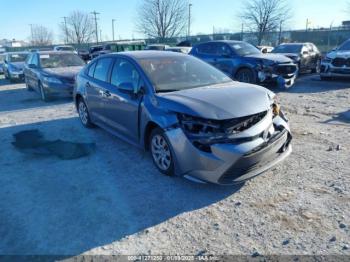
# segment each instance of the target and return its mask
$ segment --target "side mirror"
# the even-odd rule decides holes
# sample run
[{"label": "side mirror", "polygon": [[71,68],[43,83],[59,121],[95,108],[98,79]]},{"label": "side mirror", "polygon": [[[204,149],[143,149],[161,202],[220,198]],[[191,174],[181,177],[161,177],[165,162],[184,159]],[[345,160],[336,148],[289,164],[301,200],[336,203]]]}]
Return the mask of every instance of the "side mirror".
[{"label": "side mirror", "polygon": [[226,58],[230,58],[231,56],[231,54],[227,53],[221,55],[223,56],[221,57]]},{"label": "side mirror", "polygon": [[307,51],[303,51],[302,54],[304,55],[308,55],[310,53]]},{"label": "side mirror", "polygon": [[260,51],[264,54],[268,53],[267,52],[267,49],[265,48],[264,48]]},{"label": "side mirror", "polygon": [[136,94],[138,90],[134,86],[131,82],[125,82],[121,83],[118,87],[120,90]]},{"label": "side mirror", "polygon": [[7,64],[8,64],[8,62],[5,58],[4,63]]},{"label": "side mirror", "polygon": [[28,68],[32,69],[36,69],[38,67],[34,64],[28,64]]}]

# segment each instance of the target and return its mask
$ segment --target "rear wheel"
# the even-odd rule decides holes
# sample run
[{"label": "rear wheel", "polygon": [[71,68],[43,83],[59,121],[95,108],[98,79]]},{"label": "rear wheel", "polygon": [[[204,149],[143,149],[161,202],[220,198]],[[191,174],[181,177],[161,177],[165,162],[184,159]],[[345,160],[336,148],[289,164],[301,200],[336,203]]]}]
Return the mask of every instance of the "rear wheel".
[{"label": "rear wheel", "polygon": [[247,83],[252,83],[252,84],[256,83],[256,79],[255,75],[253,71],[247,68],[243,68],[245,69],[241,69],[236,73],[236,77],[237,81]]},{"label": "rear wheel", "polygon": [[171,146],[167,138],[164,133],[164,131],[159,128],[155,128],[151,133],[149,141],[149,146],[153,160],[154,163],[158,170],[162,173],[169,176],[173,176],[174,174],[174,160],[172,154]]},{"label": "rear wheel", "polygon": [[92,122],[91,121],[87,106],[82,98],[81,97],[78,101],[77,108],[78,106],[78,111],[80,119],[83,125],[88,128],[92,128],[94,126]]}]

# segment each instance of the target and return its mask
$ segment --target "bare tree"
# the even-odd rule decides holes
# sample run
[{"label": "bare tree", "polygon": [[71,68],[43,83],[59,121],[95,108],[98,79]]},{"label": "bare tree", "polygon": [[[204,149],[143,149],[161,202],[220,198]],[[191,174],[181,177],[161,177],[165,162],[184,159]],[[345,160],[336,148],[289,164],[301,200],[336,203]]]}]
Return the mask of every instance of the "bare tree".
[{"label": "bare tree", "polygon": [[287,0],[248,0],[248,1],[241,15],[243,21],[246,27],[250,28],[251,31],[257,33],[257,40],[259,46],[268,32],[277,31],[277,30],[283,26],[281,25],[291,18],[291,14],[290,9],[288,5]]},{"label": "bare tree", "polygon": [[53,41],[53,36],[52,31],[51,31],[47,28],[41,25],[32,25],[31,30],[31,41],[32,45],[42,46],[51,45]]},{"label": "bare tree", "polygon": [[90,15],[86,13],[79,11],[74,11],[67,17],[65,17],[65,23],[61,24],[60,26],[65,42],[81,44],[90,42],[94,38],[95,31],[92,19]]},{"label": "bare tree", "polygon": [[136,25],[138,31],[149,37],[156,38],[164,39],[178,36],[185,32],[187,24],[188,17],[187,6],[186,1],[182,0],[143,0],[143,3],[140,7],[138,13],[138,21]]}]

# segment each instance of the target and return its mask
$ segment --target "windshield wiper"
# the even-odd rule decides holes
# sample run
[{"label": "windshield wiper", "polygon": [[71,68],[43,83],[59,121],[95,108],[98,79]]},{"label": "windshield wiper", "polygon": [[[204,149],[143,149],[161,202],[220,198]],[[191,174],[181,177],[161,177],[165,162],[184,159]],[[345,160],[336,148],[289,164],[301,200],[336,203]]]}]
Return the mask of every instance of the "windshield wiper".
[{"label": "windshield wiper", "polygon": [[166,93],[170,92],[181,91],[178,89],[165,89],[163,90],[157,90],[156,93]]}]

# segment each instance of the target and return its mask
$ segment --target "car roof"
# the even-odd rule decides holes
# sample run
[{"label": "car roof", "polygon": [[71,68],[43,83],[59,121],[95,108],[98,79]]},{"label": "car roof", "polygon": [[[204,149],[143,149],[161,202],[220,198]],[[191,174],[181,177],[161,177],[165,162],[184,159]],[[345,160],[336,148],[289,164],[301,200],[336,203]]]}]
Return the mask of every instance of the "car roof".
[{"label": "car roof", "polygon": [[125,52],[111,53],[103,56],[124,56],[129,57],[136,60],[138,59],[157,58],[176,57],[183,56],[187,56],[187,55],[179,53],[174,52],[160,51],[150,51],[146,50],[148,51],[127,51]]},{"label": "car roof", "polygon": [[41,54],[43,55],[47,54],[45,55],[54,54],[74,54],[73,52],[69,51],[36,51],[31,53],[37,53],[41,55]]},{"label": "car roof", "polygon": [[308,42],[302,43],[298,43],[300,42],[296,43],[283,43],[280,45],[300,45],[311,44],[313,44]]},{"label": "car roof", "polygon": [[245,43],[244,41],[232,40],[212,40],[214,41],[210,41],[199,43],[200,46],[200,44],[215,43],[221,43],[234,44],[241,43]]},{"label": "car roof", "polygon": [[25,51],[20,51],[16,52],[8,52],[4,53],[5,55],[8,54],[12,55],[13,54],[29,54],[29,52]]}]

